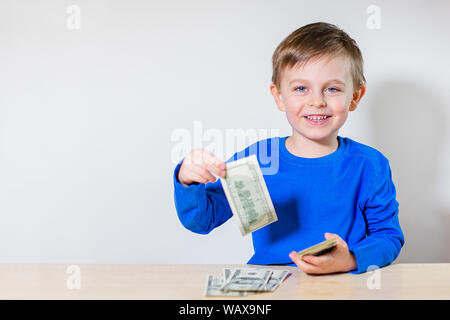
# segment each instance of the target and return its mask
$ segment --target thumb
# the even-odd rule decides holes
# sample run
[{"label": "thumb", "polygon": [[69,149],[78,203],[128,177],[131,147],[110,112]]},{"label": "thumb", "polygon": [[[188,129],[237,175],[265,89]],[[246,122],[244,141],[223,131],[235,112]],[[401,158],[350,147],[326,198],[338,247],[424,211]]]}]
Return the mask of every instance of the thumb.
[{"label": "thumb", "polygon": [[325,239],[328,240],[335,238],[339,239],[340,237],[336,234],[326,232],[324,235]]},{"label": "thumb", "polygon": [[326,232],[324,235],[326,240],[329,240],[335,238],[337,241],[337,243],[345,247],[347,247],[347,244],[339,235],[331,233]]}]

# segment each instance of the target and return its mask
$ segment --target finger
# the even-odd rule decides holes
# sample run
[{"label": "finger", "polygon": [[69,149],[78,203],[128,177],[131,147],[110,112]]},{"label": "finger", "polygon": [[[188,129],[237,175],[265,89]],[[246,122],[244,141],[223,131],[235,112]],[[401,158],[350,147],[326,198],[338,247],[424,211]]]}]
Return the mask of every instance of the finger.
[{"label": "finger", "polygon": [[216,180],[216,179],[208,170],[201,166],[200,166],[196,165],[198,166],[194,166],[190,169],[196,173],[207,180],[207,182],[215,182]]},{"label": "finger", "polygon": [[329,240],[335,238],[337,240],[337,244],[344,247],[347,247],[347,243],[337,234],[331,233],[326,232],[325,235],[324,234],[326,240]]},{"label": "finger", "polygon": [[185,184],[189,184],[193,182],[202,183],[206,183],[208,182],[207,179],[193,171],[190,171],[186,173],[183,179],[183,181]]},{"label": "finger", "polygon": [[301,259],[298,255],[297,252],[293,251],[289,254],[289,256],[296,265],[303,271],[307,273],[316,273],[320,272],[319,268],[318,267],[303,260],[303,256]]},{"label": "finger", "polygon": [[205,162],[206,163],[206,167],[212,172],[213,172],[220,177],[224,178],[225,177],[226,165],[224,162],[218,159],[212,155],[210,155]]},{"label": "finger", "polygon": [[208,177],[204,175],[204,171],[203,170],[200,166],[194,166],[190,166],[187,170],[186,169],[183,175],[183,180],[187,182],[187,181],[191,180],[192,181],[201,183],[205,183],[209,182],[209,178]]},{"label": "finger", "polygon": [[206,163],[211,164],[218,168],[220,170],[225,170],[226,166],[226,165],[222,160],[218,159],[215,155],[210,152],[206,150],[204,152],[204,159]]},{"label": "finger", "polygon": [[302,260],[299,260],[299,263],[297,264],[300,269],[306,273],[311,274],[317,274],[322,273],[322,270],[318,267],[308,263]]},{"label": "finger", "polygon": [[289,256],[294,263],[298,264],[298,263],[300,260],[300,258],[299,258],[297,253],[294,251],[292,251],[289,255]]},{"label": "finger", "polygon": [[216,166],[212,164],[207,164],[205,165],[207,170],[209,170],[209,171],[214,173],[219,176],[222,176],[222,170],[220,169]]},{"label": "finger", "polygon": [[310,264],[320,267],[324,265],[328,262],[329,262],[330,256],[328,253],[320,256],[306,255],[302,256],[301,260],[302,260]]},{"label": "finger", "polygon": [[324,235],[325,239],[328,240],[335,238],[338,239],[336,238],[340,238],[337,234],[326,232]]}]

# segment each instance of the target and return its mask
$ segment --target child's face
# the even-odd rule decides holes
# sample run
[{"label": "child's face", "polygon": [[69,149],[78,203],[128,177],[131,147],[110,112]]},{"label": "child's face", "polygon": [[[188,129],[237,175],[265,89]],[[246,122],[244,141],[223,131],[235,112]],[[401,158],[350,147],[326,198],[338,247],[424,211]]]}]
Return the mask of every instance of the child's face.
[{"label": "child's face", "polygon": [[[350,71],[350,65],[348,59],[342,55],[334,58],[326,57],[310,61],[300,68],[283,69],[279,90],[272,83],[271,90],[279,109],[286,112],[287,119],[294,131],[308,139],[318,141],[330,141],[336,138],[339,130],[345,122],[349,111],[355,110],[359,101],[364,93],[365,87],[361,88],[355,92]],[[322,121],[315,121],[307,119],[307,115],[327,115],[326,119]]]}]

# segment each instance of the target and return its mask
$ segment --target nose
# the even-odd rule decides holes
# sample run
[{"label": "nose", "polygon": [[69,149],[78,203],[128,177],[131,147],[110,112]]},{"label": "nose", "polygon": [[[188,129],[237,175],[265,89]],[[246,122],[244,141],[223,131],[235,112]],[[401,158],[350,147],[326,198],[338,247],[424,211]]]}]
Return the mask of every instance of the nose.
[{"label": "nose", "polygon": [[324,107],[326,104],[324,99],[323,94],[319,93],[315,93],[311,94],[309,101],[308,99],[308,104],[309,106],[318,107]]}]

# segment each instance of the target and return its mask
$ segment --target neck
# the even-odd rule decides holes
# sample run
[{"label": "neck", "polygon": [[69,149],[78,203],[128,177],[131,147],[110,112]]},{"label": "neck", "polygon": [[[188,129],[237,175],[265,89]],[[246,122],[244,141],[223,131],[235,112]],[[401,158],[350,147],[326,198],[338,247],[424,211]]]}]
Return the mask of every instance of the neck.
[{"label": "neck", "polygon": [[312,140],[294,132],[291,136],[286,139],[286,147],[290,153],[296,156],[306,158],[313,158],[322,157],[330,154],[336,151],[339,145],[339,141],[336,134],[321,140]]}]

